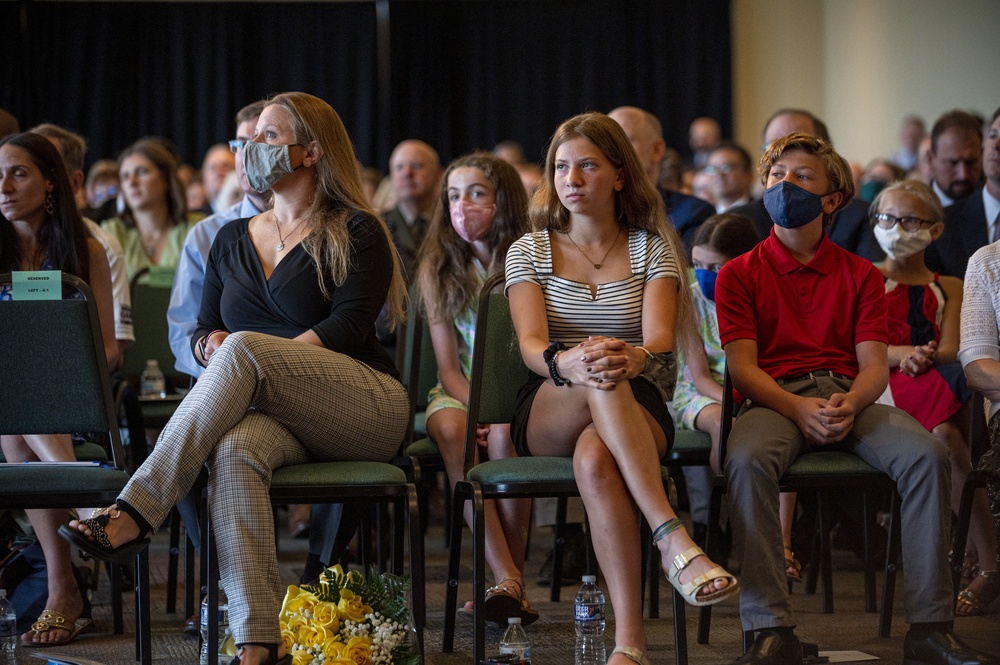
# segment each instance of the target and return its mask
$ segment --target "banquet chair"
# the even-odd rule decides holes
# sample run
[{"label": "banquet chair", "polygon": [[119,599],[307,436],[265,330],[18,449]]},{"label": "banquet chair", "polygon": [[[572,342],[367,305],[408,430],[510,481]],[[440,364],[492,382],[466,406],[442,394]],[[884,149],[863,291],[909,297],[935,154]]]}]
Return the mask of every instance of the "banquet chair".
[{"label": "banquet chair", "polygon": [[[480,292],[473,357],[465,447],[465,480],[456,484],[451,512],[449,556],[443,652],[453,652],[463,521],[463,502],[471,500],[473,508],[473,662],[482,662],[485,656],[485,617],[484,612],[485,576],[485,546],[484,501],[507,498],[566,497],[579,495],[570,457],[518,457],[485,461],[473,466],[476,445],[476,423],[510,423],[516,395],[528,372],[520,355],[507,299],[502,293],[492,293],[503,281],[503,275],[494,275],[487,280]],[[675,590],[673,596],[676,661],[679,665],[687,665],[687,649],[684,601]],[[672,484],[665,468],[660,467],[665,489],[671,496]],[[645,527],[644,557],[648,561],[649,548],[655,548]]]},{"label": "banquet chair", "polygon": [[[0,508],[52,508],[105,507],[114,503],[129,478],[115,413],[115,407],[94,295],[86,283],[73,275],[62,274],[63,286],[81,293],[85,299],[47,300],[16,300],[0,303],[0,330],[4,330],[4,343],[0,345],[0,365],[5,377],[0,383],[0,434],[48,434],[80,432],[100,434],[108,440],[109,454],[105,463],[51,464],[0,464]],[[145,547],[135,558],[136,659],[144,665],[151,664],[148,551]],[[119,605],[114,624],[114,633],[123,633]],[[11,284],[12,275],[0,275],[0,284]],[[121,580],[120,570],[112,569],[112,580]]]},{"label": "banquet chair", "polygon": [[[421,655],[423,651],[423,634],[426,616],[423,538],[416,488],[399,466],[389,463],[362,461],[340,461],[305,463],[278,468],[273,472],[270,489],[271,504],[309,504],[336,503],[368,505],[379,504],[394,506],[391,530],[391,573],[404,575],[404,534],[408,535],[411,611]],[[203,547],[208,557],[207,599],[210,616],[215,616],[218,605],[219,576],[216,545],[210,512],[206,512],[207,531],[203,540]],[[217,622],[209,622],[208,642],[209,662],[216,662],[219,640]],[[369,555],[361,560],[366,572],[374,561]],[[370,554],[366,548],[361,548],[366,555]]]},{"label": "banquet chair", "polygon": [[[823,491],[832,488],[848,488],[862,491],[865,606],[867,612],[876,612],[875,570],[869,514],[874,502],[874,496],[881,492],[891,492],[892,501],[888,546],[886,554],[883,596],[878,633],[880,637],[888,637],[890,632],[897,565],[900,550],[899,501],[893,481],[884,473],[876,469],[852,453],[836,450],[822,450],[803,453],[788,468],[779,480],[779,490],[783,492],[816,492],[818,500],[817,518],[818,524],[820,567],[823,580],[822,605],[824,613],[833,613],[832,570],[830,536],[831,525],[826,524],[824,518]],[[716,478],[713,489],[707,547],[709,556],[716,557],[721,534],[719,523],[722,499],[727,490],[725,475]],[[727,366],[724,376],[722,426],[720,438],[720,469],[724,468],[728,439],[732,427],[734,408],[733,386]],[[702,607],[699,620],[698,643],[708,644],[712,608]],[[748,648],[753,641],[752,630],[744,633],[744,649]]]}]

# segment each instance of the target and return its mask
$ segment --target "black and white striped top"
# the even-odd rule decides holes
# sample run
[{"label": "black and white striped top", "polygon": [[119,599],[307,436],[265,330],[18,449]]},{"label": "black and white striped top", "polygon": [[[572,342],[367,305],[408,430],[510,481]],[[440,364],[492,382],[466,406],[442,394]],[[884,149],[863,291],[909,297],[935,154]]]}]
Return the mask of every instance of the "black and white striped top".
[{"label": "black and white striped top", "polygon": [[629,233],[629,252],[632,276],[626,279],[597,285],[596,297],[592,297],[590,284],[565,279],[553,274],[549,230],[526,234],[512,244],[507,254],[505,268],[506,280],[505,291],[513,284],[527,282],[539,285],[544,297],[550,338],[572,346],[592,335],[603,335],[620,339],[634,345],[642,345],[642,301],[645,282],[661,278],[678,278],[678,266],[669,245],[661,238],[641,230],[631,229]]}]

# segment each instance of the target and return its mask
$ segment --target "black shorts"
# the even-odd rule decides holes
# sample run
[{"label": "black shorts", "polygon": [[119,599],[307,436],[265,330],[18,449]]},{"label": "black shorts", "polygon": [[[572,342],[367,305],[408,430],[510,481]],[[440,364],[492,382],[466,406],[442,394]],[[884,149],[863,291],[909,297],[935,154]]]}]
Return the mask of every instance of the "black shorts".
[{"label": "black shorts", "polygon": [[[511,438],[519,456],[531,456],[526,444],[526,429],[531,408],[536,392],[546,379],[530,370],[527,380],[519,390],[511,423]],[[647,379],[639,377],[630,380],[631,389],[637,401],[654,419],[661,427],[667,439],[667,450],[671,449],[675,436],[674,424],[668,408],[664,403],[658,389]]]}]

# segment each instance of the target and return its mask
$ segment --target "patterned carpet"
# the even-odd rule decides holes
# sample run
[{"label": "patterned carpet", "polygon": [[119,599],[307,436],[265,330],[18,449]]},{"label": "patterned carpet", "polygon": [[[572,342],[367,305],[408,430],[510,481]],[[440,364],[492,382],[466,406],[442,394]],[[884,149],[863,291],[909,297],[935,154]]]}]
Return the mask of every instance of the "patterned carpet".
[{"label": "patterned carpet", "polygon": [[[820,595],[804,595],[799,584],[792,596],[799,623],[798,633],[803,640],[818,643],[821,650],[859,650],[891,663],[901,663],[902,639],[906,629],[902,607],[902,584],[898,584],[891,638],[883,639],[876,635],[878,615],[863,612],[863,582],[858,562],[849,552],[834,551],[834,614],[822,614]],[[428,604],[427,630],[425,635],[426,662],[431,665],[467,664],[471,662],[471,624],[458,621],[454,654],[441,654],[447,552],[443,546],[440,528],[428,532],[426,569]],[[153,657],[156,664],[197,664],[197,640],[182,635],[183,613],[165,614],[167,551],[165,535],[158,535],[151,549],[151,564]],[[533,605],[541,612],[541,619],[527,630],[533,649],[533,662],[542,665],[564,665],[573,663],[574,633],[572,619],[572,599],[576,589],[564,589],[561,603],[548,602],[548,590],[529,582],[528,589]],[[134,662],[134,638],[131,595],[126,599],[126,634],[118,636],[111,634],[109,586],[104,576],[96,593],[94,615],[98,631],[69,646],[51,650],[56,653],[79,655],[107,665],[123,665]],[[693,665],[729,663],[740,654],[741,637],[736,602],[718,606],[713,615],[710,645],[696,644],[697,612],[688,610],[689,662]],[[646,621],[651,662],[658,664],[674,663],[674,643],[669,588],[664,580],[661,586],[661,619]],[[958,619],[957,629],[963,638],[980,648],[1000,653],[1000,616],[995,608],[988,616]],[[284,575],[290,584],[296,581],[304,558],[305,542],[285,539],[281,543],[280,559]],[[545,544],[542,531],[535,534],[527,568],[530,581],[544,559]],[[467,535],[459,599],[468,599],[471,576],[471,552]],[[496,653],[499,629],[487,628],[487,653]],[[31,657],[28,651],[20,648],[16,662],[25,664],[45,662]],[[609,654],[613,643],[613,612],[606,636]]]}]

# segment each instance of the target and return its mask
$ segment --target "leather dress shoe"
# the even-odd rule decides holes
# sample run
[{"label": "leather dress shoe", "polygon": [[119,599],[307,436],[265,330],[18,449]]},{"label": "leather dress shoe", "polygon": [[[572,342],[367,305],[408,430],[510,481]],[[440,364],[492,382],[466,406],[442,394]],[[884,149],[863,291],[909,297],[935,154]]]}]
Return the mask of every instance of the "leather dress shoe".
[{"label": "leather dress shoe", "polygon": [[802,665],[802,647],[797,637],[793,635],[790,639],[784,639],[774,632],[766,631],[759,631],[751,648],[741,657],[733,662],[733,665]]},{"label": "leather dress shoe", "polygon": [[903,647],[904,665],[1000,665],[1000,659],[988,654],[978,651],[960,640],[952,630],[941,630],[933,632],[922,639],[914,639],[909,631],[905,636]]}]

